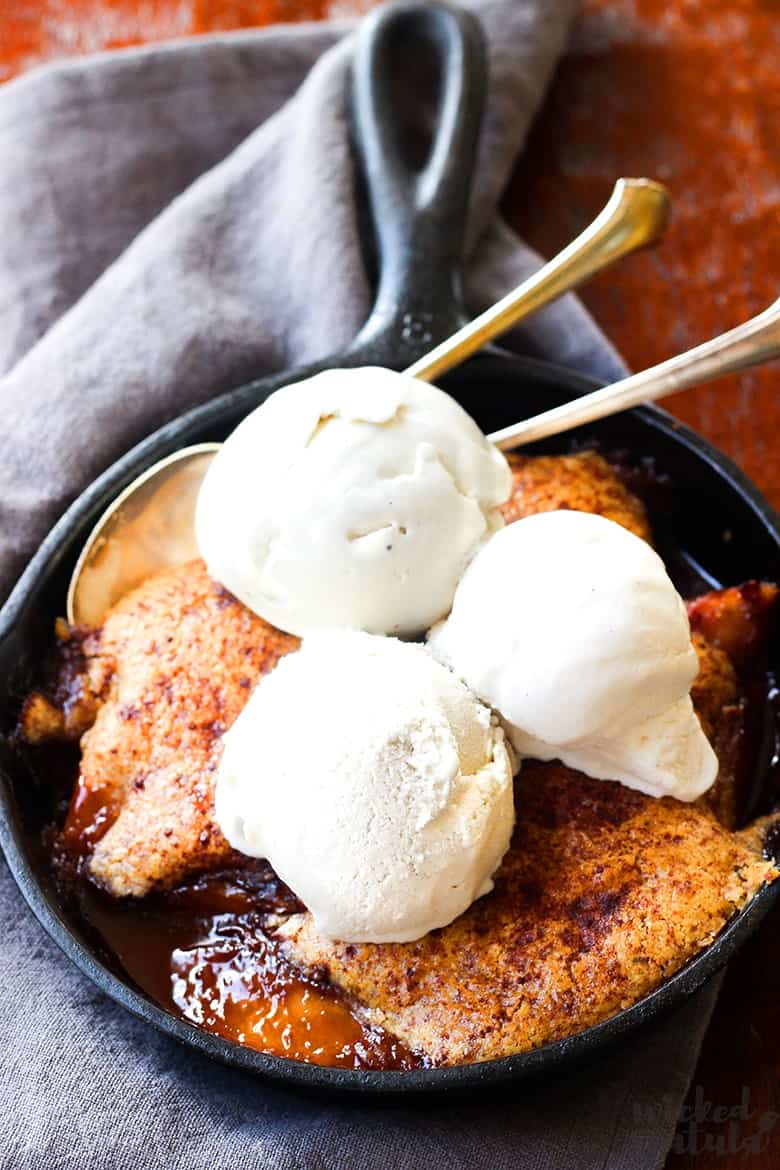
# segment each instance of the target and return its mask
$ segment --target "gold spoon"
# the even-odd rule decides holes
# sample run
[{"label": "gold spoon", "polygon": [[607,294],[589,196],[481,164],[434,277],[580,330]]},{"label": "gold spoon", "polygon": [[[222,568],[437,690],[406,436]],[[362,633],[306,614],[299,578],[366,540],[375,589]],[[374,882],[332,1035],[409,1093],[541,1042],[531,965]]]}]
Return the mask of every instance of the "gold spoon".
[{"label": "gold spoon", "polygon": [[504,451],[557,434],[685,389],[700,385],[724,375],[780,358],[780,298],[764,311],[741,325],[680,355],[532,418],[491,433],[488,438]]},{"label": "gold spoon", "polygon": [[[150,467],[119,495],[94,526],[78,559],[69,584],[66,613],[70,624],[96,625],[122,596],[161,567],[184,563],[198,556],[194,533],[194,515],[199,488],[219,443],[205,443],[181,449]],[[668,219],[669,197],[664,186],[647,179],[619,179],[608,202],[592,224],[553,259],[515,289],[407,369],[406,373],[428,382],[457,365],[494,338],[623,257],[660,239]]]}]

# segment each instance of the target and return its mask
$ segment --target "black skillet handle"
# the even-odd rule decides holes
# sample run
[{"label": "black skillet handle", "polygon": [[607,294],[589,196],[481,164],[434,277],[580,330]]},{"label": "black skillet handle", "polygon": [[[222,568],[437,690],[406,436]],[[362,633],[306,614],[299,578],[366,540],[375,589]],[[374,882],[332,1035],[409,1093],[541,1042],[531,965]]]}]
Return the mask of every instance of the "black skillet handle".
[{"label": "black skillet handle", "polygon": [[[353,121],[355,148],[362,171],[376,246],[379,281],[372,313],[350,349],[350,359],[403,369],[464,323],[460,303],[460,271],[467,210],[485,94],[487,68],[483,36],[477,20],[469,12],[439,0],[426,3],[394,3],[376,10],[365,20],[358,35],[353,68]],[[408,49],[421,47],[433,55],[438,77],[438,100],[428,156],[419,169],[410,163],[395,94]]]}]

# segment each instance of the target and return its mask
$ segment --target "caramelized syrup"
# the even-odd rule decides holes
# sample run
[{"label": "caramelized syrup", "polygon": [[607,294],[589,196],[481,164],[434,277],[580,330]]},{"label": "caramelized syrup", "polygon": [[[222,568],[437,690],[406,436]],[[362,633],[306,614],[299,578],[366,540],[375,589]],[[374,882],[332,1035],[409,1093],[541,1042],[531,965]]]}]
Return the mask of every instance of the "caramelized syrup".
[{"label": "caramelized syrup", "polygon": [[286,960],[272,934],[272,924],[302,908],[269,867],[261,863],[256,870],[207,875],[168,894],[123,904],[103,894],[82,877],[77,883],[80,914],[91,924],[132,980],[167,1010],[229,1040],[271,1054],[312,1063],[350,1068],[409,1069],[425,1062],[384,1031],[361,1023],[344,997],[327,982],[326,972],[301,973]]},{"label": "caramelized syrup", "polygon": [[77,854],[86,856],[113,824],[118,811],[108,801],[106,791],[102,788],[91,788],[84,784],[80,775],[74,786],[61,836],[63,846]]}]

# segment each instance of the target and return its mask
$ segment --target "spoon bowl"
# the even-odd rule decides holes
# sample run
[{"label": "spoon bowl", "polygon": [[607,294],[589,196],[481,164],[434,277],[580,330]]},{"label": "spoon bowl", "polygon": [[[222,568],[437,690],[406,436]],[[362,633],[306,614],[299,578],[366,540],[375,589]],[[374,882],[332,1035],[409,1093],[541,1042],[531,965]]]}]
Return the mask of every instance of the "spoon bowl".
[{"label": "spoon bowl", "polygon": [[122,491],[101,517],[89,535],[72,574],[67,595],[67,618],[71,625],[96,626],[108,610],[128,592],[152,574],[163,568],[185,563],[199,556],[195,538],[195,510],[199,488],[220,443],[201,443],[180,450],[157,462]]}]

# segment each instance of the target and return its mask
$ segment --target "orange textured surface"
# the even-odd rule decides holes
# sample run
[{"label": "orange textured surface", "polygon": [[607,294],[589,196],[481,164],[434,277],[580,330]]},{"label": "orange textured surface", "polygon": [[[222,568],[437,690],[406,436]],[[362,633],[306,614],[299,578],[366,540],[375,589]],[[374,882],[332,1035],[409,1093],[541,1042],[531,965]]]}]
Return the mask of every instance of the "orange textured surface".
[{"label": "orange textured surface", "polygon": [[[674,219],[665,241],[656,251],[630,260],[586,289],[585,301],[632,365],[639,368],[734,325],[775,299],[780,287],[780,0],[584,0],[572,54],[562,67],[503,206],[510,221],[541,250],[550,253],[580,230],[603,202],[616,175],[643,174],[663,179],[673,191]],[[780,917],[776,914],[732,967],[696,1074],[687,1117],[668,1168],[707,1170],[738,1164],[757,1170],[774,1170],[780,1159],[780,1007],[774,974],[780,966]],[[149,40],[276,21],[348,15],[372,6],[367,0],[4,0],[0,17],[0,80],[47,59]],[[729,379],[667,402],[671,408],[735,458],[776,505],[780,507],[780,373],[777,366]],[[714,1116],[718,1108],[738,1111],[736,1132]]]},{"label": "orange textured surface", "polygon": [[[658,361],[735,325],[772,303],[780,290],[780,3],[768,0],[589,0],[578,28],[572,56],[564,63],[505,202],[512,224],[548,254],[570,239],[603,203],[617,174],[645,175],[665,181],[673,195],[673,221],[661,246],[620,266],[585,290],[584,299],[634,369]],[[668,399],[664,405],[732,455],[778,507],[780,503],[780,369],[777,364]]]},{"label": "orange textured surface", "polygon": [[0,21],[0,80],[5,80],[25,69],[48,60],[186,35],[350,14],[368,6],[358,1],[342,3],[337,0],[150,0],[4,0]]}]

